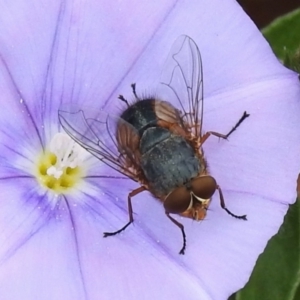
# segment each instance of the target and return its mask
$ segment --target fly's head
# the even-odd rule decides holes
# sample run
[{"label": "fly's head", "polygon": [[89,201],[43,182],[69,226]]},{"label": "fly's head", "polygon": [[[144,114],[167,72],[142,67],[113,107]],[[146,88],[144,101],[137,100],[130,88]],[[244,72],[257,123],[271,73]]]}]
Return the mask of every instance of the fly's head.
[{"label": "fly's head", "polygon": [[207,175],[194,178],[184,185],[175,189],[167,195],[164,201],[164,206],[166,213],[179,214],[185,217],[193,219],[197,221],[204,219],[206,215],[206,212],[211,200],[211,198],[217,188],[217,184],[214,178],[208,175]]}]

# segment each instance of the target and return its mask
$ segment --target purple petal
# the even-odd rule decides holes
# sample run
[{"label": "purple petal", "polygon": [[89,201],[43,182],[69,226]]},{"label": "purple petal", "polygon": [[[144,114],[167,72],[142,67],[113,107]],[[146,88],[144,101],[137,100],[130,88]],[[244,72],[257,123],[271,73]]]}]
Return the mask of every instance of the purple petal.
[{"label": "purple petal", "polygon": [[11,178],[0,178],[0,186],[2,190],[1,215],[0,222],[1,223],[0,238],[2,246],[0,252],[1,253],[0,262],[2,264],[7,261],[24,245],[42,229],[47,223],[47,221],[55,217],[54,210],[57,202],[48,200],[47,192],[41,189],[37,183],[35,178],[17,177],[16,176]]},{"label": "purple petal", "polygon": [[[81,3],[70,1],[50,2],[42,6],[37,2],[27,6],[21,1],[15,1],[10,4],[2,4],[3,17],[0,24],[4,32],[0,37],[3,45],[1,55],[11,75],[18,90],[26,101],[38,124],[42,124],[50,117],[48,125],[53,126],[52,121],[57,118],[56,111],[61,103],[79,102],[98,107],[111,98],[115,99],[120,92],[126,90],[132,81],[139,81],[143,89],[157,83],[163,63],[174,40],[183,33],[192,36],[200,47],[203,57],[205,72],[205,90],[208,95],[221,89],[242,84],[246,81],[255,81],[278,74],[287,74],[286,70],[280,67],[264,39],[258,35],[256,28],[245,16],[242,10],[232,1],[228,1],[220,7],[212,1],[208,3],[195,1],[189,3],[166,1],[156,1],[145,4],[118,3],[118,9],[113,9],[108,1],[93,1]],[[120,21],[126,19],[130,15],[130,22]],[[183,20],[189,15],[189,23]],[[36,21],[32,22],[32,13]],[[230,44],[230,51],[225,47]],[[213,26],[207,26],[213,21]],[[131,6],[135,8],[133,14]]]},{"label": "purple petal", "polygon": [[[37,182],[30,182],[34,191],[33,204],[22,194],[26,186],[20,186],[14,181],[1,183],[3,198],[12,201],[2,203],[1,213],[3,217],[1,241],[5,242],[4,253],[14,250],[10,259],[5,259],[0,271],[0,299],[96,299],[100,298],[145,299],[224,299],[246,283],[257,258],[271,236],[277,232],[288,206],[296,198],[295,183],[299,167],[295,162],[300,145],[299,122],[299,84],[295,75],[281,66],[256,28],[234,1],[212,1],[181,2],[155,1],[145,3],[121,2],[113,6],[107,1],[78,2],[74,1],[52,2],[42,5],[39,1],[28,4],[23,1],[8,3],[2,2],[0,27],[1,89],[4,95],[0,100],[9,110],[9,114],[1,114],[1,132],[1,144],[12,146],[3,152],[1,160],[1,174],[9,174],[5,160],[15,162],[12,150],[25,134],[26,143],[19,148],[30,159],[35,151],[40,151],[41,143],[47,143],[58,130],[57,109],[61,104],[73,102],[79,105],[113,108],[116,113],[121,105],[116,99],[118,94],[130,93],[129,83],[137,82],[139,91],[152,91],[157,84],[164,61],[174,40],[183,33],[191,36],[199,46],[202,55],[204,71],[205,102],[204,129],[226,133],[246,109],[251,115],[232,136],[229,141],[219,141],[212,137],[204,145],[211,172],[222,188],[227,206],[236,214],[248,214],[248,222],[233,219],[220,208],[218,196],[214,196],[207,218],[201,223],[179,218],[186,228],[188,246],[185,257],[177,254],[182,245],[180,231],[166,218],[162,206],[145,193],[133,198],[135,223],[119,236],[103,239],[102,231],[113,231],[124,225],[128,218],[126,203],[128,191],[138,186],[127,180],[96,179],[91,176],[102,174],[119,176],[111,171],[91,169],[85,184],[71,196],[60,199],[63,217],[55,219],[47,209],[45,219],[33,209],[42,197]],[[23,118],[24,106],[19,106],[21,97],[28,108]],[[23,173],[27,165],[17,164],[16,169]],[[12,238],[5,243],[10,232]],[[44,209],[49,200],[45,197]]]},{"label": "purple petal", "polygon": [[[42,138],[40,134],[40,126],[35,122],[35,118],[29,110],[29,107],[15,87],[11,79],[9,71],[5,69],[5,65],[1,64],[0,83],[1,94],[0,101],[0,106],[3,108],[0,112],[0,134],[1,138],[0,149],[0,156],[1,166],[0,175],[4,175],[3,166],[8,166],[16,168],[21,163],[22,167],[19,168],[22,172],[29,173],[29,165],[32,166],[32,158],[39,154],[43,147]],[[0,54],[0,60],[1,62],[1,52]]]},{"label": "purple petal", "polygon": [[296,73],[293,77],[275,79],[248,85],[243,88],[230,91],[205,99],[206,113],[204,117],[205,130],[211,130],[219,132],[228,132],[245,110],[251,115],[226,142],[212,138],[204,145],[211,172],[224,189],[258,195],[281,203],[290,204],[295,201],[295,184],[299,171],[299,165],[294,161],[299,152],[300,132],[296,129],[300,121],[300,117],[297,112],[299,104],[298,100],[300,91]]},{"label": "purple petal", "polygon": [[[1,261],[0,282],[1,280],[0,294],[2,299],[84,299],[85,296],[83,288],[81,275],[73,232],[69,218],[59,220],[55,218],[47,218],[37,209],[31,213],[26,212],[22,212],[17,208],[14,210],[10,207],[10,213],[13,211],[18,213],[17,215],[20,219],[14,221],[19,223],[15,230],[11,232],[12,238],[5,241],[5,246],[10,245],[10,253],[5,253],[6,259]],[[7,232],[8,227],[12,226],[12,220],[5,225]],[[17,237],[19,238],[19,244],[14,243]],[[9,210],[6,210],[6,218]]]}]

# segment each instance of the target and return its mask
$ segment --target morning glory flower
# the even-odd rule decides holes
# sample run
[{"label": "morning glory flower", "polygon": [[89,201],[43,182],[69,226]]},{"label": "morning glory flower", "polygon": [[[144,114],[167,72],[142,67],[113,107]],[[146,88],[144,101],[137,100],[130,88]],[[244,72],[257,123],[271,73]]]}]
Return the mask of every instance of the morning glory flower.
[{"label": "morning glory flower", "polygon": [[[0,175],[1,195],[0,218],[0,299],[16,300],[21,299],[73,299],[224,299],[247,283],[258,256],[264,249],[268,240],[278,231],[288,207],[296,198],[296,181],[299,169],[297,162],[300,147],[299,82],[296,74],[286,69],[277,61],[270,48],[253,23],[234,0],[125,2],[95,1],[7,1],[0,0],[0,84],[1,88]],[[116,98],[121,94],[130,99],[131,95],[130,84],[136,82],[139,93],[151,93],[157,85],[164,62],[174,41],[183,34],[193,37],[202,54],[204,78],[204,129],[226,133],[245,110],[251,115],[227,141],[220,141],[212,137],[205,143],[204,148],[210,171],[222,188],[227,206],[237,214],[247,214],[248,221],[235,220],[220,208],[218,196],[214,196],[205,220],[200,223],[177,217],[184,224],[187,236],[186,255],[178,255],[181,244],[181,233],[165,216],[162,205],[145,192],[133,199],[135,223],[120,235],[104,239],[103,232],[117,230],[128,221],[127,194],[138,185],[101,163],[82,149],[64,133],[58,121],[58,108],[70,105],[105,110],[118,115],[125,105]]]}]

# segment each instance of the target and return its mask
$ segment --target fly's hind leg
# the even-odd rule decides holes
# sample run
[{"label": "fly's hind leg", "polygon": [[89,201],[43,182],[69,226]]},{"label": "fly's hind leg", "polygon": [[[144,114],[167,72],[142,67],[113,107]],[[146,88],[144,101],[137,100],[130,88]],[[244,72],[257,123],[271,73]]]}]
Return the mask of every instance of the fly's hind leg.
[{"label": "fly's hind leg", "polygon": [[129,221],[127,224],[120,229],[114,232],[105,232],[103,233],[104,237],[112,236],[117,234],[123,231],[134,221],[133,216],[133,211],[132,207],[131,198],[147,189],[143,186],[140,187],[134,190],[128,194],[128,205]]},{"label": "fly's hind leg", "polygon": [[136,89],[136,83],[132,83],[131,85],[132,91],[136,99],[136,100],[140,100],[141,99],[137,96]]},{"label": "fly's hind leg", "polygon": [[126,103],[127,107],[129,107],[130,106],[128,100],[126,98],[125,99],[123,95],[119,95],[118,98],[119,99],[124,102]]},{"label": "fly's hind leg", "polygon": [[202,137],[200,142],[200,146],[202,146],[205,141],[209,138],[209,136],[213,135],[220,138],[224,139],[228,139],[228,138],[241,124],[246,118],[250,116],[250,114],[249,114],[245,111],[242,116],[231,130],[225,135],[217,132],[211,131],[206,132]]},{"label": "fly's hind leg", "polygon": [[[132,83],[131,85],[132,91],[136,99],[136,100],[140,100],[141,99],[137,96],[136,89],[136,83]],[[119,99],[127,104],[127,107],[130,107],[128,100],[122,95],[119,95],[118,98]]]}]

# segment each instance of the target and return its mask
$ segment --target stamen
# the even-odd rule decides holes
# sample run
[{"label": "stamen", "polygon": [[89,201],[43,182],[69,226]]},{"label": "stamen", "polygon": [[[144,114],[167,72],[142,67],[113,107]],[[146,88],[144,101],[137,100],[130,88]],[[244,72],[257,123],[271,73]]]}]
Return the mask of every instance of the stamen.
[{"label": "stamen", "polygon": [[49,148],[50,152],[56,155],[57,160],[55,166],[48,167],[47,174],[51,175],[57,179],[61,177],[64,172],[63,170],[68,167],[73,169],[80,165],[85,156],[86,152],[83,148],[76,143],[67,135],[63,133],[57,133],[53,138],[50,143]]},{"label": "stamen", "polygon": [[57,193],[61,193],[65,192],[71,188],[77,183],[79,182],[83,175],[82,166],[84,160],[88,154],[88,152],[76,143],[65,133],[57,133],[52,139],[46,152],[41,157],[38,162],[37,175],[38,180],[47,188],[53,190]]}]

